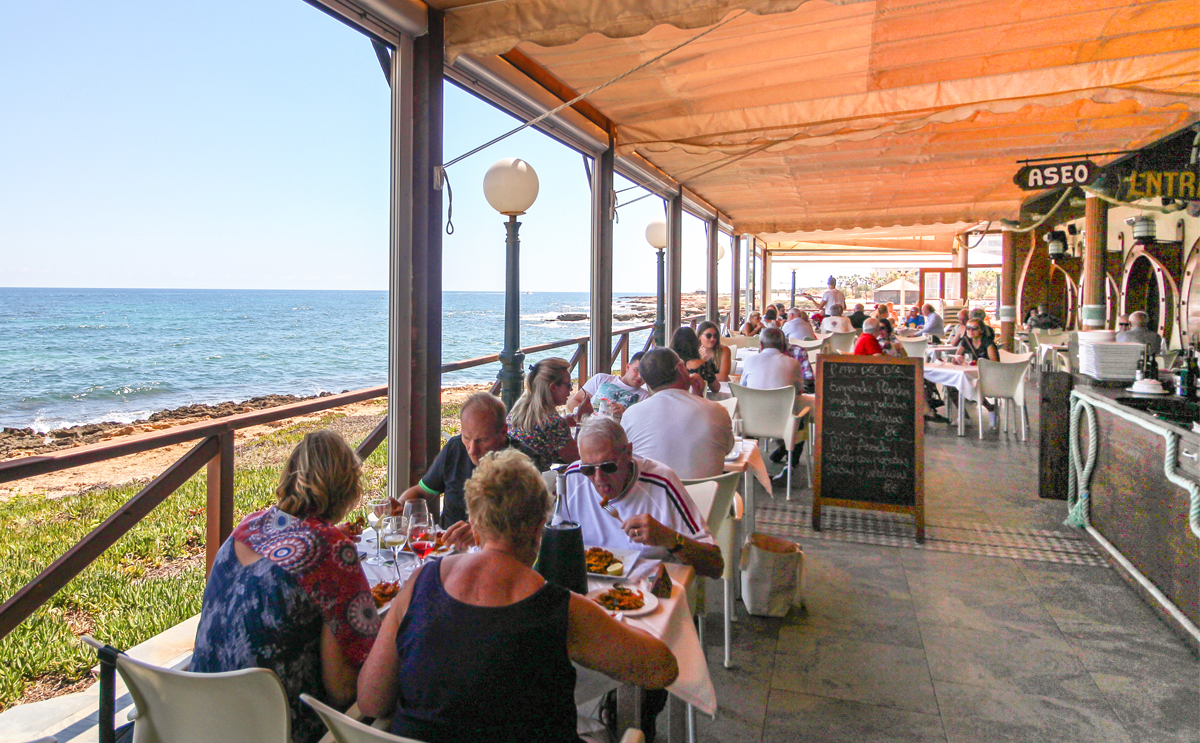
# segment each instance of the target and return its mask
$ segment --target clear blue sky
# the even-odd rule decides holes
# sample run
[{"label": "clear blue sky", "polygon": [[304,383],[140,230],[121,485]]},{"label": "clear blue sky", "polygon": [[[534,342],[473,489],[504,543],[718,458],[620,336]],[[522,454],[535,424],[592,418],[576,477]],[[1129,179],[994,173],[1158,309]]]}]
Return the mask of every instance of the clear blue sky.
[{"label": "clear blue sky", "polygon": [[[213,1],[204,3],[86,2],[82,0],[46,0],[32,3],[5,3],[0,29],[0,286],[386,289],[389,91],[368,39],[300,0]],[[542,194],[522,222],[522,289],[588,291],[588,190],[581,155],[529,129],[451,168],[456,233],[444,238],[446,290],[503,290],[503,221],[482,198],[482,175],[495,159],[526,158],[539,174]],[[652,293],[655,256],[642,237],[646,223],[663,215],[662,201],[652,197],[622,209],[615,231],[615,290]],[[516,126],[514,120],[448,84],[446,92],[446,160]],[[683,289],[689,291],[704,287],[704,225],[690,216],[685,220]],[[728,257],[721,264],[721,289],[729,290]]]}]

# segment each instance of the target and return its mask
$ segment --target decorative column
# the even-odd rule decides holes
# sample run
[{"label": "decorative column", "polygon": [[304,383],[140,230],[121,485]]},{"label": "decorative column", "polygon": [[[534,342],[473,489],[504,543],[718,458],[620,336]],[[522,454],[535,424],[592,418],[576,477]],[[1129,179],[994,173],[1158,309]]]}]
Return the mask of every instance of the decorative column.
[{"label": "decorative column", "polygon": [[1016,235],[1009,226],[1003,226],[1002,231],[1002,262],[999,287],[1000,299],[999,318],[1001,323],[1000,344],[1002,348],[1012,351],[1015,328],[1017,322],[1016,291],[1016,276],[1019,269],[1016,263],[1015,239]]},{"label": "decorative column", "polygon": [[1083,285],[1086,293],[1082,300],[1081,318],[1084,329],[1101,329],[1105,327],[1107,311],[1105,298],[1106,290],[1105,262],[1107,246],[1107,223],[1108,203],[1088,192],[1085,202],[1085,243],[1083,261]]}]

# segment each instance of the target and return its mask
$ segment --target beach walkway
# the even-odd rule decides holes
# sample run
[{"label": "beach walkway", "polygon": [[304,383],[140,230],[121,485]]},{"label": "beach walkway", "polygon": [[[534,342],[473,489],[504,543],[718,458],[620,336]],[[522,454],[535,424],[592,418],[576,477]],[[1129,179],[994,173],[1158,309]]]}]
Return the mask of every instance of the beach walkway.
[{"label": "beach walkway", "polygon": [[[799,541],[808,557],[807,611],[796,609],[785,619],[749,617],[741,606],[734,628],[733,669],[722,667],[720,591],[709,591],[708,658],[720,705],[717,721],[699,716],[697,740],[725,743],[790,741],[871,743],[875,741],[1159,743],[1194,743],[1200,739],[1200,662],[1132,591],[1090,543],[1062,523],[1066,504],[1037,498],[1037,438],[1022,444],[1017,436],[988,432],[981,442],[972,427],[962,439],[946,424],[928,424],[926,440],[926,511],[929,538],[923,547],[911,540],[912,528],[885,514],[829,509],[843,522],[818,534],[808,528],[809,491],[787,504],[779,486],[774,500],[759,496],[757,515],[760,530]],[[1036,427],[1036,397],[1029,408]]]}]

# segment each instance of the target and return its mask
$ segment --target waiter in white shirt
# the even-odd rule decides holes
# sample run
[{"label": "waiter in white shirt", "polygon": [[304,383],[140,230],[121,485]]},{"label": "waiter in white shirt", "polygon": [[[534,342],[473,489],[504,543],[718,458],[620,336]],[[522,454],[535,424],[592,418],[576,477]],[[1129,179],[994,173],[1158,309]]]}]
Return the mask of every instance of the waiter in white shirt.
[{"label": "waiter in white shirt", "polygon": [[830,274],[827,281],[828,289],[824,292],[819,300],[808,294],[804,295],[816,304],[825,314],[829,314],[830,308],[835,304],[840,306],[844,309],[847,305],[847,301],[843,292],[836,288],[836,278]]}]

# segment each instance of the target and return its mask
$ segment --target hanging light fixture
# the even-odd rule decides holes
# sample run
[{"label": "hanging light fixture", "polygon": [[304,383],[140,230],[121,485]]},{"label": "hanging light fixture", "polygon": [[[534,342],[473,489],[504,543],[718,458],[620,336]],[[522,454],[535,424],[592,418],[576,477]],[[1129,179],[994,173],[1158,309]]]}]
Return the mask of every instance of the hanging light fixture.
[{"label": "hanging light fixture", "polygon": [[1151,217],[1144,215],[1136,217],[1132,217],[1125,220],[1126,224],[1132,227],[1134,242],[1136,244],[1153,244],[1156,240],[1156,227],[1155,220]]},{"label": "hanging light fixture", "polygon": [[1043,239],[1048,244],[1049,256],[1052,261],[1056,261],[1064,257],[1067,245],[1067,238],[1065,233],[1060,230],[1054,230],[1047,233]]}]

